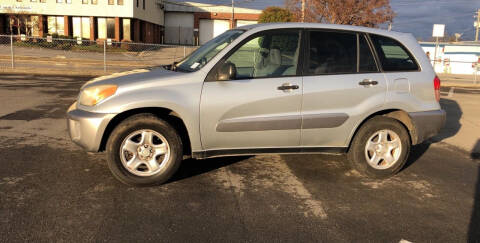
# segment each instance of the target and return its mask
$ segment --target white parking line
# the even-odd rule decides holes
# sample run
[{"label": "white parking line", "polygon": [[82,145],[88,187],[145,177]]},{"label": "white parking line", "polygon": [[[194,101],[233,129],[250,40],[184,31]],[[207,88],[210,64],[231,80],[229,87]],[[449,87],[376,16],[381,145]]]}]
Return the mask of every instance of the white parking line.
[{"label": "white parking line", "polygon": [[448,97],[453,97],[454,92],[455,88],[456,87],[451,87],[448,93]]},{"label": "white parking line", "polygon": [[244,196],[244,191],[249,187],[258,187],[271,190],[272,189],[283,191],[289,195],[298,202],[298,206],[306,217],[313,216],[324,220],[328,218],[327,214],[321,201],[314,198],[312,194],[307,190],[303,184],[290,169],[282,158],[278,154],[273,156],[257,156],[233,165],[235,167],[240,168],[244,171],[249,171],[248,175],[233,173],[228,167],[224,167],[216,171],[214,175],[219,184],[232,191],[239,197]]}]

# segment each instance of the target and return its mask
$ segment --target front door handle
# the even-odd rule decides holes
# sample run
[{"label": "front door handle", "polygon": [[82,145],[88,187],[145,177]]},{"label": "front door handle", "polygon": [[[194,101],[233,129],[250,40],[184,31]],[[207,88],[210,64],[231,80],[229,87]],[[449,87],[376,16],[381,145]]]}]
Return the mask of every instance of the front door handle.
[{"label": "front door handle", "polygon": [[282,86],[277,87],[278,90],[287,91],[295,89],[299,89],[299,86],[294,84],[287,83],[283,83],[285,84],[282,84]]},{"label": "front door handle", "polygon": [[359,85],[366,86],[370,86],[377,85],[378,83],[378,81],[376,81],[369,79],[366,79],[362,80],[360,83],[359,81]]}]

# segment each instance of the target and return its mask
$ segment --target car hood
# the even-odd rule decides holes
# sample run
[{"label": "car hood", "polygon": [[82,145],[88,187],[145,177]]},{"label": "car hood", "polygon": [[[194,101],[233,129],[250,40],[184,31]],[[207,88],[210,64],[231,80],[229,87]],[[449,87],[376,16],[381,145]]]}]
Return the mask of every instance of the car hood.
[{"label": "car hood", "polygon": [[114,84],[120,87],[140,84],[151,83],[156,83],[164,81],[173,81],[179,78],[188,74],[188,73],[170,71],[162,67],[156,67],[158,68],[153,68],[137,69],[129,71],[124,72],[114,73],[110,75],[101,76],[93,79],[87,82],[83,85],[81,89],[87,88],[93,86],[108,84]]}]

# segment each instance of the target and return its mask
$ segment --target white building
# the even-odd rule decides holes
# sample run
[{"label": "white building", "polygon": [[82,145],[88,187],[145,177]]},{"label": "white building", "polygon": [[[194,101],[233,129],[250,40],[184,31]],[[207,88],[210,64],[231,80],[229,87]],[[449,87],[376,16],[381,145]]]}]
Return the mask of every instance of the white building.
[{"label": "white building", "polygon": [[[186,3],[167,3],[162,0],[0,0],[0,34],[25,34],[29,36],[39,36],[54,35],[76,37],[93,40],[110,38],[117,41],[128,41],[152,43],[193,44],[202,43],[232,26],[232,16],[230,7],[204,4],[190,2]],[[258,18],[260,11],[251,9],[235,8],[235,12],[233,26],[248,23],[254,23]]]},{"label": "white building", "polygon": [[165,3],[165,43],[176,44],[202,44],[216,36],[233,27],[251,24],[256,24],[261,11],[252,9],[235,7],[232,15],[232,6],[222,6],[209,4],[190,2],[177,3],[171,2]]},{"label": "white building", "polygon": [[[437,73],[464,74],[474,74],[480,66],[480,44],[466,43],[440,43],[437,52],[437,60],[434,66]],[[435,54],[435,43],[431,43],[423,42],[425,43],[420,43],[425,52],[433,62]]]}]

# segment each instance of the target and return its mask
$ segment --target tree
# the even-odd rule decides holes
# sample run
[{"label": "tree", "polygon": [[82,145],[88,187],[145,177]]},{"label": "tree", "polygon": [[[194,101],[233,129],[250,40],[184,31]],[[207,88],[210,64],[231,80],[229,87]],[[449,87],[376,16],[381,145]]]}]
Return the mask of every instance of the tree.
[{"label": "tree", "polygon": [[273,7],[273,6],[267,8],[263,10],[259,17],[259,23],[278,22],[290,22],[294,21],[294,16],[292,12],[287,9],[279,7]]},{"label": "tree", "polygon": [[[359,26],[376,27],[381,24],[392,22],[395,15],[390,5],[390,0],[310,0],[306,0],[305,15],[305,22],[317,22],[335,24],[357,25]],[[288,9],[292,9],[296,20],[300,21],[301,11],[300,6],[301,0],[286,0],[286,5]]]}]

